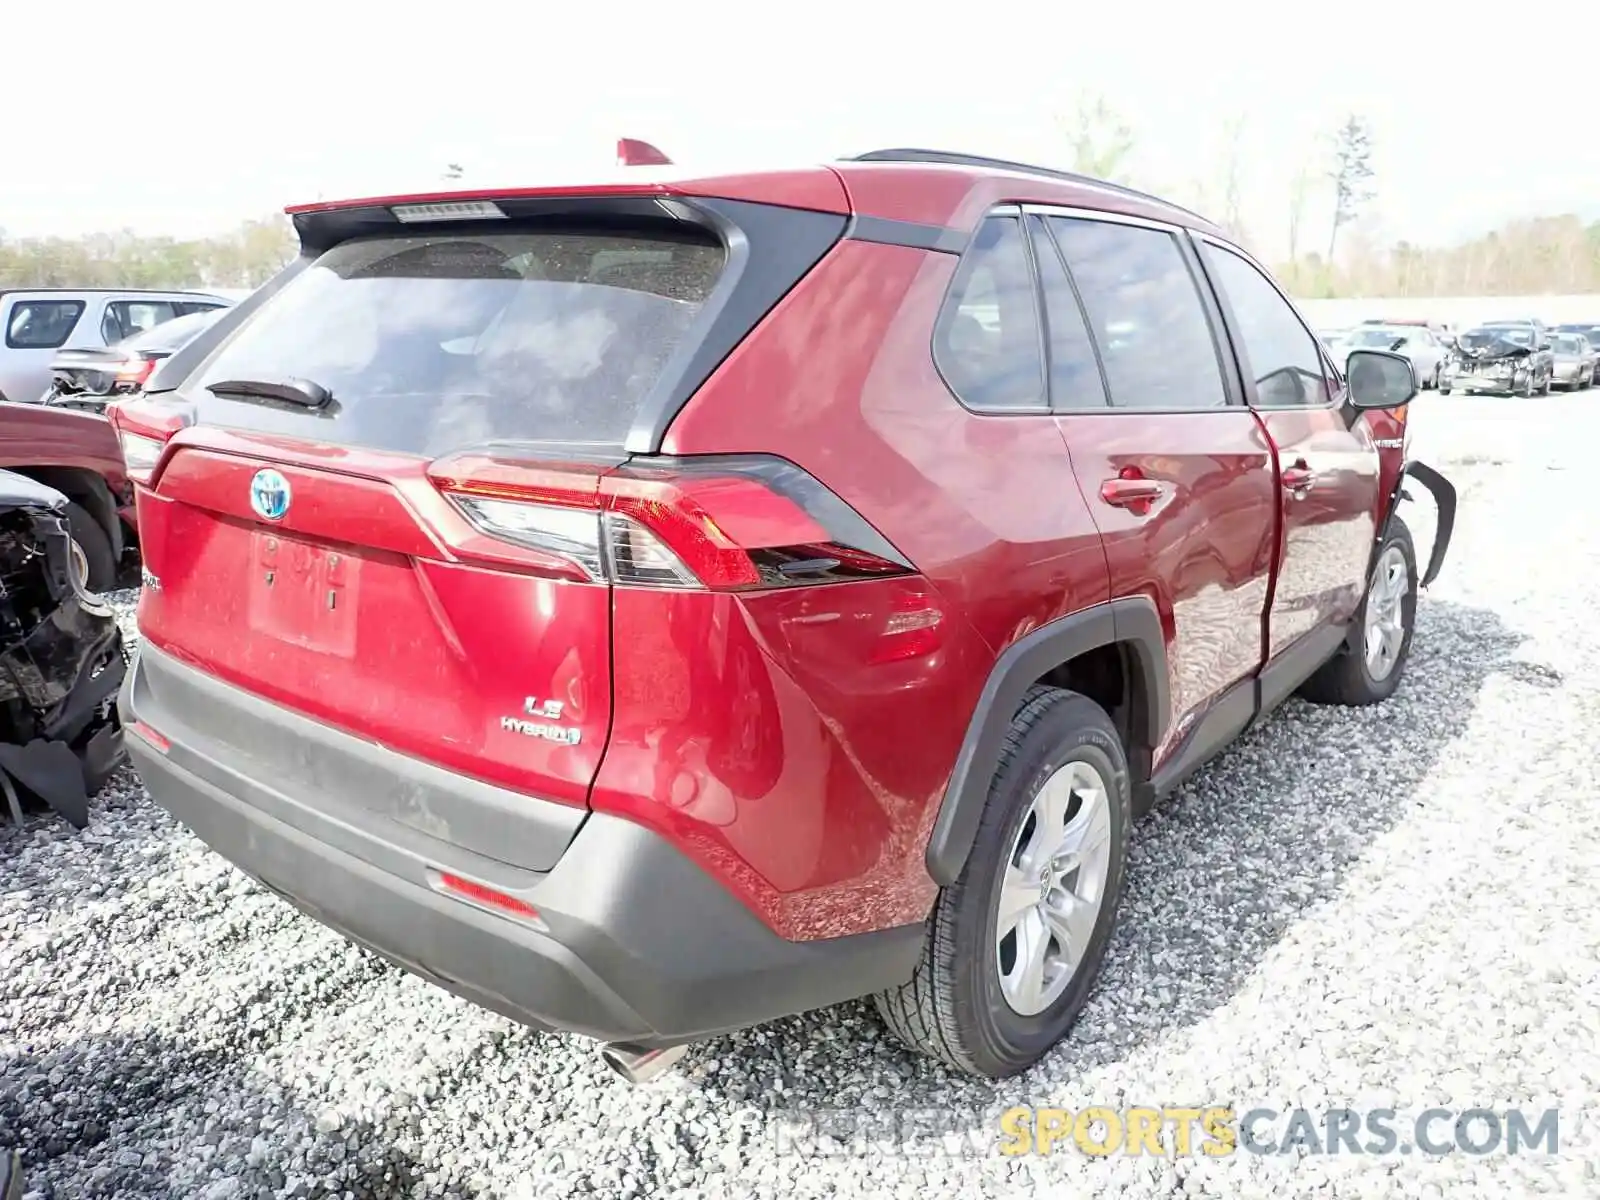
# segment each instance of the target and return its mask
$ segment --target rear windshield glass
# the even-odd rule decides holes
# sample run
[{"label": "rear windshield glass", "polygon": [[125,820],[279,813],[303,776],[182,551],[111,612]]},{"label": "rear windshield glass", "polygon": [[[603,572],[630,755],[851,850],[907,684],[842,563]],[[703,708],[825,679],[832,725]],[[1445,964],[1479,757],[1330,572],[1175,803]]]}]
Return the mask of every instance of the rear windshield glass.
[{"label": "rear windshield glass", "polygon": [[[722,271],[725,253],[711,240],[666,233],[527,230],[484,234],[437,233],[346,242],[327,252],[258,311],[185,388],[207,422],[339,443],[433,456],[485,441],[545,440],[621,444],[638,407],[682,342]],[[231,380],[281,381],[307,379],[330,391],[333,398],[320,412],[212,395],[207,386]]]}]

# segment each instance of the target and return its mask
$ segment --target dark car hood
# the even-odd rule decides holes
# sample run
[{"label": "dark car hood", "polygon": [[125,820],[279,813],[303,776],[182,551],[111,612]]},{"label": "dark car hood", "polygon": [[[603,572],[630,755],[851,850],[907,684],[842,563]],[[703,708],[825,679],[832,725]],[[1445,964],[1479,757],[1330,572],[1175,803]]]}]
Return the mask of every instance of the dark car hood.
[{"label": "dark car hood", "polygon": [[1458,341],[1457,352],[1464,358],[1475,360],[1498,359],[1512,359],[1530,356],[1535,351],[1532,347],[1521,345],[1507,338],[1493,335],[1466,334]]}]

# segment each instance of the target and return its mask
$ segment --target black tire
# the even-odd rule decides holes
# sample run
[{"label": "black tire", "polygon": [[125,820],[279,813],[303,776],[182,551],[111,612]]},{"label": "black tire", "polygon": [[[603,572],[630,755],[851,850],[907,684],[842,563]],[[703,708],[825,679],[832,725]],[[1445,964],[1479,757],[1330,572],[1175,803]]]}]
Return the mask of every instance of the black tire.
[{"label": "black tire", "polygon": [[[1404,632],[1393,666],[1383,678],[1375,679],[1369,670],[1363,645],[1359,642],[1357,649],[1341,652],[1322,666],[1299,689],[1300,695],[1312,703],[1351,706],[1373,705],[1388,699],[1397,689],[1405,670],[1414,633],[1418,583],[1415,549],[1409,530],[1402,519],[1395,517],[1376,556],[1380,562],[1391,548],[1397,548],[1405,564],[1406,590],[1401,602],[1401,616]],[[1370,582],[1355,619],[1357,629],[1364,629],[1367,609],[1373,595]]]},{"label": "black tire", "polygon": [[[1056,688],[1033,688],[1012,722],[969,858],[958,880],[941,890],[930,916],[924,954],[910,983],[876,995],[877,1009],[899,1041],[967,1073],[996,1080],[1022,1072],[1038,1061],[1068,1032],[1092,992],[1114,924],[1125,880],[1131,806],[1128,765],[1120,738],[1105,711],[1085,696]],[[1099,912],[1084,957],[1060,998],[1036,1016],[1024,1017],[1012,1009],[1001,991],[997,968],[996,909],[1005,862],[1038,791],[1060,768],[1076,760],[1088,763],[1108,782],[1110,859]]]},{"label": "black tire", "polygon": [[1439,395],[1447,396],[1451,394],[1452,389],[1448,387],[1439,387]]},{"label": "black tire", "polygon": [[67,503],[67,517],[71,536],[83,554],[87,565],[87,579],[83,582],[88,591],[98,593],[109,591],[115,586],[117,565],[109,537],[104,529],[89,512],[73,501]]}]

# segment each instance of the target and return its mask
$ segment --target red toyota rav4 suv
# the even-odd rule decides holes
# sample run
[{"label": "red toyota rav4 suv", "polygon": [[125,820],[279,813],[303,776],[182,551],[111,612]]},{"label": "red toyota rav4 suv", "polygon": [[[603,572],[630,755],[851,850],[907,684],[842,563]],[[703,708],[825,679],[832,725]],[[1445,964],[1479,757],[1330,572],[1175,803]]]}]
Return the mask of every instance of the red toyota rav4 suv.
[{"label": "red toyota rav4 suv", "polygon": [[1360,351],[1342,373],[1265,272],[1203,219],[1145,195],[1060,172],[928,151],[888,151],[812,168],[707,178],[655,167],[603,185],[358,200],[293,209],[301,257],[167,364],[163,388],[112,408],[137,490],[146,577],[138,618],[144,640],[121,700],[131,750],[153,797],[221,853],[311,914],[421,976],[517,1020],[606,1040],[611,1065],[642,1079],[696,1038],[872,993],[898,1036],[962,1069],[994,1077],[1025,1069],[1062,1037],[1087,999],[1113,925],[1134,817],[1292,692],[1355,705],[1389,696],[1405,667],[1417,589],[1437,571],[1449,538],[1454,492],[1425,466],[1411,472],[1440,497],[1441,529],[1426,573],[1396,516],[1404,422],[1388,418],[1388,469],[1362,409],[1397,410],[1416,393],[1404,358]]}]

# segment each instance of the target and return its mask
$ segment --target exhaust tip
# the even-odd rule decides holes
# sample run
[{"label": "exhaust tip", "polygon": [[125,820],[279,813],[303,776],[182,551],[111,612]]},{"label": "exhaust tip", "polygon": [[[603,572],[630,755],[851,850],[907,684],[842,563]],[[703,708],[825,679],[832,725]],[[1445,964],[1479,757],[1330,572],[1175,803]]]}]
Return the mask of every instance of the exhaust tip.
[{"label": "exhaust tip", "polygon": [[659,1049],[647,1048],[627,1043],[607,1043],[600,1048],[600,1057],[610,1069],[633,1085],[648,1083],[672,1069],[688,1050],[688,1045],[680,1045]]}]

